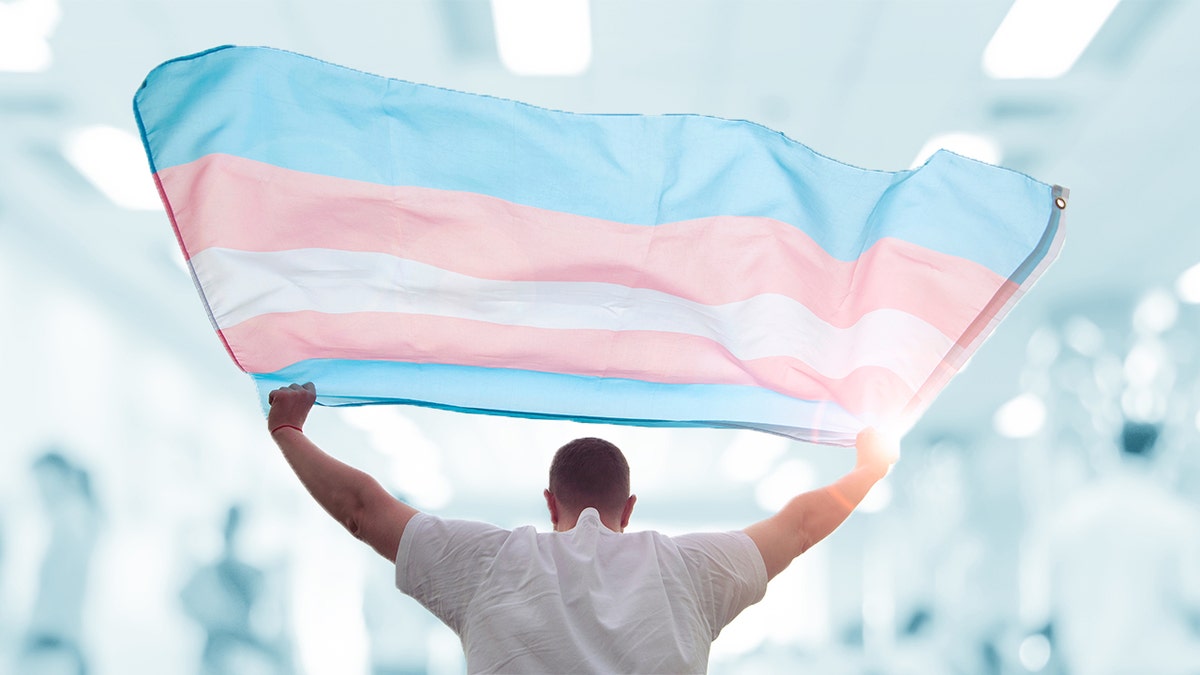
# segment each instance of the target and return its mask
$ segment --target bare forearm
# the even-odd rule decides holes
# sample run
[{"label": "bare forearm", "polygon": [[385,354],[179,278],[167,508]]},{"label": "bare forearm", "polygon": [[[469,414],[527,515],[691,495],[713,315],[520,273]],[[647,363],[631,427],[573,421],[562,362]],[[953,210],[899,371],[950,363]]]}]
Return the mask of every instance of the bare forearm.
[{"label": "bare forearm", "polygon": [[363,507],[363,496],[367,490],[377,485],[376,481],[369,475],[334,458],[323,451],[300,431],[293,428],[281,428],[271,435],[280,448],[285,458],[303,485],[319,504],[334,518],[353,533],[357,534],[359,516]]},{"label": "bare forearm", "polygon": [[[803,502],[795,505],[797,512],[803,514],[801,518],[804,549],[809,548],[826,537],[838,528],[858,506],[872,487],[886,474],[886,467],[858,466],[833,483],[823,488],[799,495],[792,500]],[[792,509],[793,505],[789,504],[788,509]]]},{"label": "bare forearm", "polygon": [[874,484],[887,474],[888,468],[899,456],[898,442],[881,435],[869,427],[860,432],[856,438],[857,455],[855,468],[833,483],[825,487],[800,494],[790,501],[775,515],[748,527],[745,531],[755,543],[762,557],[770,579],[787,567],[792,560],[836,530],[858,506]]}]

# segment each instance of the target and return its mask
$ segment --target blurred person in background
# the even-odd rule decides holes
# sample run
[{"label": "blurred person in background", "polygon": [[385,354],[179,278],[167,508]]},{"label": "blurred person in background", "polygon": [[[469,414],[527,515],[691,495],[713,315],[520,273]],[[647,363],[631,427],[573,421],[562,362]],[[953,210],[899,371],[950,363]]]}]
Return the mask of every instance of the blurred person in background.
[{"label": "blurred person in background", "polygon": [[1060,659],[1070,675],[1195,675],[1200,672],[1200,512],[1156,479],[1152,469],[1159,428],[1153,424],[1126,422],[1119,443],[1122,460],[1116,469],[1072,496],[1051,523],[1044,543],[1049,586],[1047,609]]},{"label": "blurred person in background", "polygon": [[49,538],[42,562],[27,635],[18,658],[17,672],[29,675],[87,674],[89,670],[83,636],[83,616],[92,557],[96,542],[99,511],[88,472],[74,463],[55,448],[40,455],[31,467],[46,516]]},{"label": "blurred person in background", "polygon": [[228,508],[223,529],[223,548],[218,559],[198,569],[179,594],[185,613],[200,625],[206,635],[201,660],[201,673],[219,675],[230,673],[253,675],[286,672],[284,661],[277,649],[256,630],[253,616],[263,597],[265,578],[264,572],[239,557],[238,543],[243,524],[243,509],[236,503]]},{"label": "blurred person in background", "polygon": [[765,594],[767,583],[797,557],[840,526],[897,457],[898,449],[870,430],[859,433],[856,468],[828,487],[797,495],[774,516],[740,531],[667,537],[655,532],[624,533],[637,498],[630,493],[628,464],[617,446],[599,439],[577,439],[559,449],[550,467],[549,488],[543,492],[555,532],[537,533],[531,526],[509,531],[484,523],[436,518],[397,500],[370,476],[327,455],[303,434],[303,426],[317,396],[310,383],[277,389],[269,395],[268,430],[294,472],[316,501],[351,533],[395,564],[397,587],[419,601],[460,636],[470,672],[703,672],[707,669],[710,646],[725,625]]}]

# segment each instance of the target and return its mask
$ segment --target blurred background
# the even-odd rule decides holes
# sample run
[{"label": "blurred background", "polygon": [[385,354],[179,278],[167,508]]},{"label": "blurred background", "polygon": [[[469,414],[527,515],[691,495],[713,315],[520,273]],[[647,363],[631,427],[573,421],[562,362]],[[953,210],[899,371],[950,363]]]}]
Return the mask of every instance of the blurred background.
[{"label": "blurred background", "polygon": [[[308,498],[271,443],[250,380],[231,364],[205,316],[153,187],[131,115],[131,97],[146,73],[164,60],[222,44],[273,45],[378,74],[581,112],[698,113],[760,122],[843,162],[874,169],[905,170],[941,146],[1071,188],[1066,246],[1059,259],[904,440],[902,460],[848,524],[773,581],[766,600],[744,612],[713,645],[713,673],[1200,673],[1200,353],[1200,239],[1196,166],[1200,158],[1200,3],[1187,0],[827,0],[452,0],[324,1],[302,0],[0,0],[0,547],[0,671],[19,673],[459,673],[464,668],[456,637],[393,588],[391,565],[348,536]],[[604,435],[627,451],[639,500],[631,528],[675,532],[743,527],[853,466],[853,453],[749,432],[620,428],[468,416],[406,407],[314,411],[307,430],[333,454],[378,476],[395,494],[439,515],[550,529],[541,496],[552,451],[577,435]]]}]

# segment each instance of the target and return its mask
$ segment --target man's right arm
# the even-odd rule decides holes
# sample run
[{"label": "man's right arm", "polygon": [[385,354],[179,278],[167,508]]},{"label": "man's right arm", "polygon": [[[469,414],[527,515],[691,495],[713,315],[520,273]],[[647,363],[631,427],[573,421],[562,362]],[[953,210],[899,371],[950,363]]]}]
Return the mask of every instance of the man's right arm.
[{"label": "man's right arm", "polygon": [[886,475],[889,465],[897,460],[898,450],[895,444],[884,439],[871,428],[860,433],[856,439],[857,459],[855,468],[835,482],[823,488],[797,495],[778,513],[745,529],[746,534],[753,540],[763,558],[769,580],[786,568],[798,556],[834,531],[859,504],[873,485]]},{"label": "man's right arm", "polygon": [[414,508],[394,498],[371,476],[328,455],[303,433],[302,428],[316,397],[315,387],[309,382],[303,386],[295,384],[272,391],[269,398],[268,430],[294,472],[316,501],[354,536],[369,545],[385,558],[394,562],[400,540],[408,523],[417,512]]}]

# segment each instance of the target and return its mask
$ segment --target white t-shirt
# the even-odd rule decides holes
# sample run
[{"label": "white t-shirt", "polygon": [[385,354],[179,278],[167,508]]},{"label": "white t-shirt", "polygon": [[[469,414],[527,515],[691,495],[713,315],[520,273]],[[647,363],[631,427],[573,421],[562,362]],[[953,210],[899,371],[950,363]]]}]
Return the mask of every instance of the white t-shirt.
[{"label": "white t-shirt", "polygon": [[396,587],[420,602],[461,637],[469,672],[525,672],[685,673],[706,671],[711,640],[745,608],[764,597],[767,581],[765,565],[753,541],[743,532],[708,533],[669,537],[656,532],[616,533],[604,527],[595,508],[583,510],[574,529],[564,533],[540,532],[528,526],[510,531],[479,522],[442,519],[420,513],[407,524],[396,555]]}]

